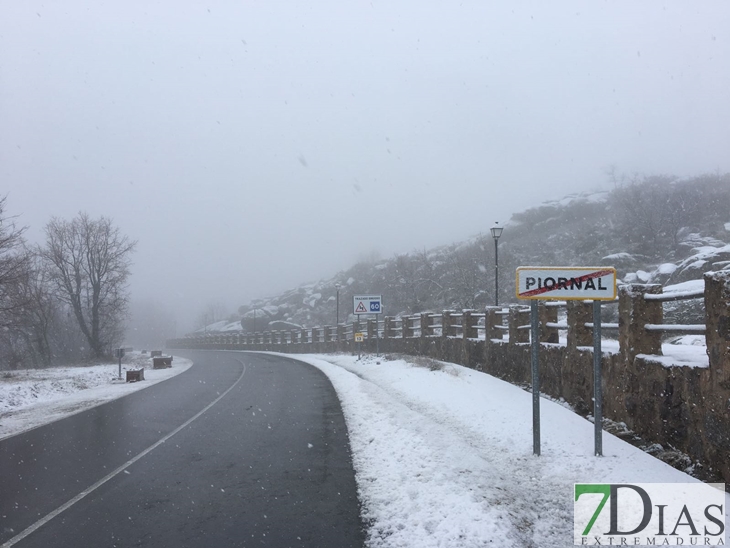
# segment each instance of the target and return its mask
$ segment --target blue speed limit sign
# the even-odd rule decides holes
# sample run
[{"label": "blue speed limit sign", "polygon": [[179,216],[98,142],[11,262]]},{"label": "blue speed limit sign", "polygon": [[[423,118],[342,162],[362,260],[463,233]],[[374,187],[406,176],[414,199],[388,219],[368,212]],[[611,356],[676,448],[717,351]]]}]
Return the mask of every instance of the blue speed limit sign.
[{"label": "blue speed limit sign", "polygon": [[353,308],[354,314],[381,314],[383,311],[382,300],[382,296],[378,295],[359,295],[354,297]]}]

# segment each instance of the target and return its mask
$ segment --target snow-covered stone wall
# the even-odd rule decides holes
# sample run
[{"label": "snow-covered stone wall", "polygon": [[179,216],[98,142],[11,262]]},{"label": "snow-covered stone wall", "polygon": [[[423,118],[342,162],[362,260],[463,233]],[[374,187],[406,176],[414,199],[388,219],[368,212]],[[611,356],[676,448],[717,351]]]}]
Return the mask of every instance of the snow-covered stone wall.
[{"label": "snow-covered stone wall", "polygon": [[[661,286],[633,284],[620,287],[618,306],[618,344],[605,344],[602,357],[604,417],[624,423],[644,439],[680,450],[705,467],[706,474],[730,484],[730,271],[704,274],[705,326],[667,326],[663,324]],[[523,328],[530,320],[523,307],[512,306],[506,311],[489,307],[485,313],[447,311],[404,318],[386,318],[377,338],[374,320],[355,326],[322,327],[250,334],[225,334],[168,341],[168,348],[185,348],[272,351],[296,353],[365,352],[399,353],[425,356],[470,367],[519,385],[528,386],[531,381],[529,330]],[[590,304],[572,301],[566,305],[567,320],[559,323],[555,309],[541,304],[539,314],[541,324],[540,367],[541,390],[552,397],[565,399],[579,414],[590,415],[593,410],[593,354]],[[679,348],[662,343],[662,331],[693,331],[705,329],[706,347],[693,347],[691,353],[678,353]],[[557,328],[567,326],[567,339],[560,339]],[[363,343],[354,343],[355,332],[363,333]],[[697,291],[672,297],[678,298],[695,296]]]}]

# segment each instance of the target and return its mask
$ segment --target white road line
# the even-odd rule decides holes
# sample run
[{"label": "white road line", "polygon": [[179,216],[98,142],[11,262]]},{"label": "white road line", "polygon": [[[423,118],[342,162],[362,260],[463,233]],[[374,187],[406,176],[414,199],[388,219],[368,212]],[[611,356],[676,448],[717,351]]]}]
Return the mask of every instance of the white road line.
[{"label": "white road line", "polygon": [[246,371],[246,366],[239,360],[237,360],[243,367],[241,374],[234,384],[207,406],[183,424],[137,455],[122,465],[100,480],[36,522],[14,537],[10,539],[0,546],[0,548],[10,548],[88,495],[162,444],[193,422],[216,404],[232,390],[242,379]]}]

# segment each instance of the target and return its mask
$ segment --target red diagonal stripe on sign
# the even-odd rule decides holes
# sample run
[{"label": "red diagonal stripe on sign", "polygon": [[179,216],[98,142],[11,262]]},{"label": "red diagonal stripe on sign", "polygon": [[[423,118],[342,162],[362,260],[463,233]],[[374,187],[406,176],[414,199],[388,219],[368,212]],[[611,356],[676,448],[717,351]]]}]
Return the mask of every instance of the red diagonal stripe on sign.
[{"label": "red diagonal stripe on sign", "polygon": [[[522,293],[519,294],[520,297],[529,297],[542,294],[547,292],[556,290],[565,289],[565,287],[559,287],[557,284],[549,288],[545,287],[539,288]],[[575,278],[574,278],[577,282],[581,282],[586,281],[590,279],[599,278],[608,275],[613,274],[614,270],[603,270],[591,273]]]}]

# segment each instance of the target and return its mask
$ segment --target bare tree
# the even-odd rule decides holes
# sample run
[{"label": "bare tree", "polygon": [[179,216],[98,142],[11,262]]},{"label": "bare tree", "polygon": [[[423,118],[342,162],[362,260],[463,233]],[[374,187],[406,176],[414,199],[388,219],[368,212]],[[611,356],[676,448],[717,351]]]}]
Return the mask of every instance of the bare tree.
[{"label": "bare tree", "polygon": [[28,351],[28,341],[24,328],[24,316],[29,303],[24,294],[23,287],[27,279],[29,265],[22,235],[25,229],[17,227],[13,217],[9,217],[5,214],[6,198],[2,197],[0,201],[0,369],[25,367],[34,365]]},{"label": "bare tree", "polygon": [[456,246],[447,254],[447,264],[448,268],[446,280],[450,288],[450,306],[469,309],[474,308],[479,300],[486,301],[485,292],[483,251],[479,244],[464,246]]},{"label": "bare tree", "polygon": [[50,278],[59,300],[69,305],[86,340],[95,358],[103,357],[121,337],[123,327],[122,323],[128,306],[127,279],[130,273],[130,256],[136,245],[136,241],[131,241],[107,218],[92,219],[83,212],[70,221],[54,218],[45,226],[46,246],[38,250],[47,265]]},{"label": "bare tree", "polygon": [[54,323],[56,319],[59,306],[52,293],[52,288],[49,282],[49,273],[43,264],[40,256],[32,250],[26,249],[28,270],[20,287],[19,295],[25,305],[18,317],[23,334],[33,358],[33,365],[47,367],[51,365],[53,352],[51,342]]},{"label": "bare tree", "polygon": [[20,289],[28,273],[28,256],[24,249],[24,243],[22,235],[25,229],[16,227],[14,219],[5,215],[5,208],[6,196],[0,199],[0,325],[8,327],[16,322],[16,312],[26,304],[22,298],[22,293]]}]

